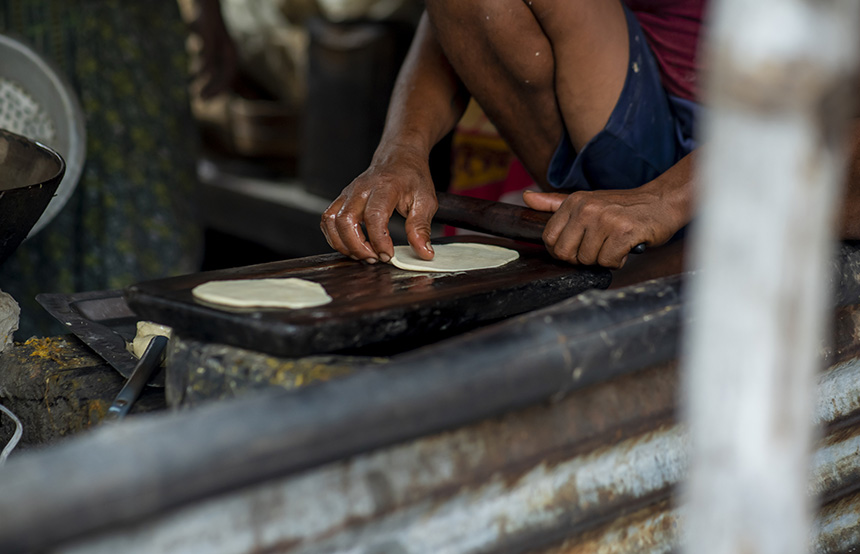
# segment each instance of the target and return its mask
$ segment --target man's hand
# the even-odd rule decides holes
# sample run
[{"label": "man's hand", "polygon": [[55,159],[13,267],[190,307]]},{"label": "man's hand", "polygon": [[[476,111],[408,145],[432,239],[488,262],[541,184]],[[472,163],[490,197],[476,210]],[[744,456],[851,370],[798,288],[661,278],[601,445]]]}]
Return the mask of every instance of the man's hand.
[{"label": "man's hand", "polygon": [[420,259],[431,260],[434,255],[430,242],[430,224],[438,206],[429,167],[429,155],[433,146],[452,130],[465,111],[468,95],[441,48],[428,17],[424,13],[393,90],[383,134],[369,169],[353,181],[322,214],[321,228],[330,246],[348,256],[371,263],[390,260],[395,253],[388,229],[389,218],[395,209],[406,218],[405,228],[408,241]]},{"label": "man's hand", "polygon": [[572,263],[587,265],[597,264],[604,267],[616,269],[623,267],[631,250],[641,242],[649,246],[658,246],[668,241],[687,221],[682,222],[683,214],[675,213],[662,198],[647,187],[641,187],[636,189],[624,190],[583,191],[570,194],[524,192],[524,201],[534,210],[555,212],[543,232],[543,238],[549,252],[556,258]]},{"label": "man's hand", "polygon": [[[432,259],[434,254],[430,242],[431,220],[438,206],[426,156],[399,154],[395,157],[391,157],[381,162],[372,164],[370,168],[354,180],[331,204],[322,215],[321,228],[330,246],[343,254],[369,263],[388,262],[394,254],[393,244],[388,231],[389,220],[395,209],[406,218],[405,227],[408,241],[418,256],[426,260]],[[362,223],[366,227],[367,237],[362,229]]]}]

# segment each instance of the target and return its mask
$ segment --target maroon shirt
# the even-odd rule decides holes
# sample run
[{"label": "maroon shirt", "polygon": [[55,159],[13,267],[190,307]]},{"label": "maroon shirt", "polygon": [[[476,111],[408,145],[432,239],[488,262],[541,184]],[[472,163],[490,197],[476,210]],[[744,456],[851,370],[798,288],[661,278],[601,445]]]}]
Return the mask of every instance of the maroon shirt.
[{"label": "maroon shirt", "polygon": [[707,0],[624,0],[639,22],[660,69],[664,87],[671,94],[690,100],[696,100],[698,92],[697,81],[697,65],[698,43],[703,11]]}]

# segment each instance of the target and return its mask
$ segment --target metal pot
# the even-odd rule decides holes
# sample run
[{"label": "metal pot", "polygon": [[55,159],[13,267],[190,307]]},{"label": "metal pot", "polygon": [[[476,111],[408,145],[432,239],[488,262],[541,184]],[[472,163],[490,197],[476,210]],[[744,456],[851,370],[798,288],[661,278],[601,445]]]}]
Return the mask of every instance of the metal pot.
[{"label": "metal pot", "polygon": [[[15,85],[17,90],[6,92],[11,95],[5,99],[0,96],[0,116],[4,115],[4,100],[6,113],[0,128],[30,138],[50,147],[62,156],[66,164],[65,175],[48,207],[31,230],[29,236],[33,236],[47,225],[57,215],[72,196],[83,171],[86,153],[86,138],[85,117],[76,94],[63,75],[51,62],[26,43],[0,34],[0,80],[5,79],[8,84]],[[53,129],[51,136],[31,134],[34,130],[26,127],[27,115],[17,118],[9,103],[14,98],[20,99],[21,93],[25,103],[34,103],[47,117]]]},{"label": "metal pot", "polygon": [[0,265],[6,260],[24,239],[47,207],[65,173],[65,163],[61,156],[48,147],[16,134],[0,130]]}]

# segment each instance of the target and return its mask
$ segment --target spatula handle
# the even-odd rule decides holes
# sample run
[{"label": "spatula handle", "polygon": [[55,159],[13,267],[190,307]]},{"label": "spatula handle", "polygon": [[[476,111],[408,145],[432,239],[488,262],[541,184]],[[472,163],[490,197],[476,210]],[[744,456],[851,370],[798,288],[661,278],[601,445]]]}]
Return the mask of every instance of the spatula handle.
[{"label": "spatula handle", "polygon": [[122,419],[128,414],[132,406],[144,389],[150,378],[160,365],[169,339],[164,336],[156,336],[150,342],[131,375],[109,408],[105,418],[106,421],[114,421]]}]

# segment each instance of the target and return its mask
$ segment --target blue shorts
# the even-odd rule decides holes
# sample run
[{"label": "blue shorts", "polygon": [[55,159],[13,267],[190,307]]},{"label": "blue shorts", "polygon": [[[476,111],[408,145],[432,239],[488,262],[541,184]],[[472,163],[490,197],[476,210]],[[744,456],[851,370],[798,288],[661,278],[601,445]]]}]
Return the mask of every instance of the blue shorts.
[{"label": "blue shorts", "polygon": [[628,27],[630,50],[628,71],[623,89],[605,128],[594,137],[577,154],[566,130],[551,160],[548,172],[548,181],[552,187],[566,191],[636,188],[658,177],[696,147],[693,131],[698,104],[668,94],[662,85],[659,69],[639,24],[634,15],[624,6]]}]

